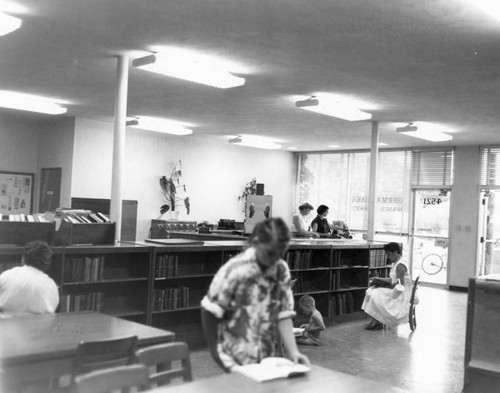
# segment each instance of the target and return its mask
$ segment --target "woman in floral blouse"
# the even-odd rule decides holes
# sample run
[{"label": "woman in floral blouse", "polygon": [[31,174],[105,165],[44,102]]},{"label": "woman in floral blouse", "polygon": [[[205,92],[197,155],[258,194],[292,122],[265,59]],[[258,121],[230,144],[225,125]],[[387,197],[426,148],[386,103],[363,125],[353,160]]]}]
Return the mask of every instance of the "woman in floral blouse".
[{"label": "woman in floral blouse", "polygon": [[248,242],[249,246],[244,252],[234,257],[221,267],[215,276],[206,295],[202,301],[202,307],[218,319],[217,352],[224,366],[228,369],[235,365],[258,363],[264,358],[275,355],[276,343],[278,333],[289,357],[295,362],[309,364],[307,357],[298,351],[293,332],[294,303],[290,282],[291,277],[288,266],[282,258],[286,252],[290,238],[290,230],[281,218],[271,218],[257,224]]}]

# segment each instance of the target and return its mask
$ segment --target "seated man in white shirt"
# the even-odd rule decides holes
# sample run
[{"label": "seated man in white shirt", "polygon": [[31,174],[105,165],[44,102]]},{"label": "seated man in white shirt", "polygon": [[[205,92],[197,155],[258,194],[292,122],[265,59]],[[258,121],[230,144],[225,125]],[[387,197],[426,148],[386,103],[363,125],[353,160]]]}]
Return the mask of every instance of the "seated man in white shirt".
[{"label": "seated man in white shirt", "polygon": [[22,266],[15,267],[3,272],[0,276],[0,311],[7,313],[22,313],[39,314],[54,313],[59,303],[59,293],[56,283],[45,273],[51,266],[52,251],[49,245],[42,241],[34,241],[25,245],[22,261]]}]

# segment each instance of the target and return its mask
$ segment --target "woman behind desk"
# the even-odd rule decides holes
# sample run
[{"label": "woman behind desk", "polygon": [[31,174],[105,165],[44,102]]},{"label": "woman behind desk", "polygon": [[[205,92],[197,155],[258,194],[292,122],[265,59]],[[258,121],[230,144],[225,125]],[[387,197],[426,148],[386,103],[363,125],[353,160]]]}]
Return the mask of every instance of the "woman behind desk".
[{"label": "woman behind desk", "polygon": [[51,265],[52,252],[48,244],[42,241],[34,241],[25,245],[22,260],[23,265],[15,267],[3,272],[0,276],[0,312],[41,314],[50,313],[54,313],[59,303],[59,295],[57,286],[53,280],[45,273]]},{"label": "woman behind desk", "polygon": [[317,233],[312,231],[311,228],[309,216],[310,212],[313,210],[313,206],[306,202],[299,206],[299,212],[292,216],[292,226],[291,230],[294,235],[302,237],[320,237]]},{"label": "woman behind desk", "polygon": [[329,207],[325,205],[320,205],[317,209],[317,214],[318,214],[311,224],[312,232],[316,233],[321,237],[327,237],[331,236],[331,229],[329,224],[326,218],[329,212]]}]

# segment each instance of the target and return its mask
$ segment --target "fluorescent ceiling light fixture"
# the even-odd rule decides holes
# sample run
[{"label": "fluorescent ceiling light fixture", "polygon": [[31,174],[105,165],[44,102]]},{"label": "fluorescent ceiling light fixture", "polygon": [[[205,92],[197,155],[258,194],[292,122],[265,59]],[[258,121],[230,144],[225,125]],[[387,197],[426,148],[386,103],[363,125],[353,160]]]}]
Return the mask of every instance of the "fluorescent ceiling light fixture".
[{"label": "fluorescent ceiling light fixture", "polygon": [[165,52],[160,52],[136,59],[131,62],[134,67],[172,77],[223,89],[245,85],[245,79],[232,74],[220,64],[222,61],[185,50],[171,49],[165,49]]},{"label": "fluorescent ceiling light fixture", "polygon": [[0,36],[3,36],[12,32],[20,28],[21,24],[22,24],[22,20],[19,18],[0,12]]},{"label": "fluorescent ceiling light fixture", "polygon": [[500,21],[500,4],[498,0],[475,0],[471,1],[468,1],[469,5],[471,3],[484,12],[492,16],[499,21]]},{"label": "fluorescent ceiling light fixture", "polygon": [[321,98],[314,96],[305,100],[297,101],[295,105],[300,108],[319,113],[339,118],[350,121],[370,120],[372,117],[371,113],[364,112],[348,103],[337,99],[325,96]]},{"label": "fluorescent ceiling light fixture", "polygon": [[450,135],[434,129],[432,128],[420,128],[412,123],[408,123],[408,125],[401,127],[397,127],[396,130],[398,132],[410,136],[434,142],[439,142],[452,140],[454,138]]},{"label": "fluorescent ceiling light fixture", "polygon": [[229,143],[244,146],[257,148],[268,149],[280,149],[282,146],[278,144],[269,138],[250,135],[245,135],[243,136],[239,136],[235,138],[229,139]]},{"label": "fluorescent ceiling light fixture", "polygon": [[328,145],[329,148],[338,148],[341,146],[337,145]]},{"label": "fluorescent ceiling light fixture", "polygon": [[64,107],[50,100],[50,98],[21,93],[10,91],[0,90],[0,107],[48,114],[55,115],[67,113],[67,108]]},{"label": "fluorescent ceiling light fixture", "polygon": [[140,129],[164,133],[178,135],[188,135],[193,133],[192,129],[187,128],[188,124],[187,124],[169,119],[156,117],[146,116],[138,116],[133,118],[129,118],[126,123],[127,126]]}]

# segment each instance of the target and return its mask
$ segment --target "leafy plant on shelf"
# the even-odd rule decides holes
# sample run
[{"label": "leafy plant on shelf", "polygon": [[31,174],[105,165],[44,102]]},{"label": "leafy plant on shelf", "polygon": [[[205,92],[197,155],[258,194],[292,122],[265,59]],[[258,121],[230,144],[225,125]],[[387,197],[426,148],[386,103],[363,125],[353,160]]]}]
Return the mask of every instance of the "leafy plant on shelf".
[{"label": "leafy plant on shelf", "polygon": [[257,181],[255,177],[252,180],[246,184],[244,189],[242,193],[238,198],[239,201],[242,200],[245,202],[243,210],[244,214],[246,214],[247,202],[247,196],[250,195],[256,195],[257,191]]},{"label": "leafy plant on shelf", "polygon": [[179,160],[172,170],[170,177],[162,176],[159,181],[160,186],[167,203],[160,207],[160,213],[163,214],[169,211],[176,211],[176,208],[184,206],[188,215],[190,214],[190,202],[188,196],[182,197],[178,195],[181,194],[186,195],[186,187],[182,180],[182,167],[181,160]]}]

